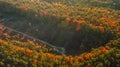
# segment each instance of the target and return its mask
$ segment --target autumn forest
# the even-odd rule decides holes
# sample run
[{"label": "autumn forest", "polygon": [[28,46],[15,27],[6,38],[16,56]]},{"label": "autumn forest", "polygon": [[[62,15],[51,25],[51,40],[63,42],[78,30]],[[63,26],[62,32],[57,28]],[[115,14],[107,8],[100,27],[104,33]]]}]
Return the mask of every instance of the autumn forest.
[{"label": "autumn forest", "polygon": [[120,0],[0,0],[0,67],[120,67],[120,6]]}]

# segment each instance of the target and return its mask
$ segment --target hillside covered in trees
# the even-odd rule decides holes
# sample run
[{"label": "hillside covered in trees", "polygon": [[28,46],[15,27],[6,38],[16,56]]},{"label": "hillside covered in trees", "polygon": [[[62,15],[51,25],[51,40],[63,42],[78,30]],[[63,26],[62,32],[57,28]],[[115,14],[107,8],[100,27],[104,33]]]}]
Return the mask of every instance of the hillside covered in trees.
[{"label": "hillside covered in trees", "polygon": [[[0,0],[0,67],[119,67],[120,57],[120,9],[119,4],[120,6],[120,0]],[[62,53],[62,55],[57,52],[57,48],[51,47],[48,46],[49,43],[54,46],[63,48],[64,50],[64,56]],[[39,40],[37,41],[34,39],[29,37],[33,37],[37,39]],[[7,29],[4,27],[6,25]],[[17,31],[19,32],[14,32]]]}]

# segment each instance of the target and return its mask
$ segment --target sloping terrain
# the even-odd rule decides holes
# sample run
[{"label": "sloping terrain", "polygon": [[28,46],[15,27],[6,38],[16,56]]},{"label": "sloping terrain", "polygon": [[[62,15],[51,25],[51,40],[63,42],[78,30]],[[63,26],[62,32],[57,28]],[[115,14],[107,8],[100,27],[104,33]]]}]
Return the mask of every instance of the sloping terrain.
[{"label": "sloping terrain", "polygon": [[[1,12],[0,18],[6,21],[4,24],[19,31],[20,31],[35,37],[46,41],[57,46],[63,47],[66,49],[66,53],[75,55],[78,54],[88,51],[92,48],[94,47],[98,47],[105,44],[110,40],[116,38],[116,32],[117,34],[120,30],[119,23],[120,25],[120,12],[116,5],[113,5],[113,3],[119,4],[119,2],[113,1],[112,0],[108,1],[98,1],[94,0],[86,1],[80,0],[82,1],[77,1],[77,0],[73,2],[69,1],[50,1],[44,0],[46,1],[26,0],[21,0],[23,1],[16,0],[18,1],[9,0],[3,1],[5,0],[0,0],[0,14]],[[108,5],[109,5],[109,7],[105,6]]]},{"label": "sloping terrain", "polygon": [[[51,0],[0,0],[0,67],[9,67],[13,66],[14,67],[119,67],[120,57],[120,9],[119,4],[120,6],[120,0]],[[61,55],[57,53],[57,49],[46,46],[48,44],[42,43],[44,42],[35,41],[34,38],[48,42],[54,46],[59,47],[65,48],[65,52],[64,50],[65,55]],[[6,26],[14,30],[7,30],[2,27],[2,26]],[[23,33],[23,34],[12,32],[16,30]],[[29,36],[24,36],[24,33]],[[33,38],[29,38],[30,35]]]},{"label": "sloping terrain", "polygon": [[[55,51],[55,49],[53,48],[48,48],[41,44],[39,44],[31,40],[25,41],[16,40],[15,38],[21,38],[17,35],[18,36],[12,36],[12,40],[10,39],[11,37],[6,33],[2,33],[4,34],[0,36],[0,38],[6,38],[4,39],[0,39],[0,67],[31,67],[118,67],[120,66],[119,61],[120,63],[119,57],[120,59],[120,49],[119,51],[120,45],[120,39],[115,40],[111,40],[110,42],[105,45],[107,46],[102,46],[96,49],[91,49],[93,50],[88,53],[86,53],[76,56],[72,56],[58,55],[55,53],[50,53]],[[2,32],[2,28],[0,31],[1,32]]]}]

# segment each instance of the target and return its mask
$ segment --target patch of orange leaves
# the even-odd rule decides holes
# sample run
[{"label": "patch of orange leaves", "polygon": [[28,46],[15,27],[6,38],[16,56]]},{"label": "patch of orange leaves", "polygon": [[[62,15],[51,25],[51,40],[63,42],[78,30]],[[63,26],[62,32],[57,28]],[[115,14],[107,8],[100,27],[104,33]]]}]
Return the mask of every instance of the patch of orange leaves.
[{"label": "patch of orange leaves", "polygon": [[37,64],[37,60],[34,60],[33,63],[36,64]]},{"label": "patch of orange leaves", "polygon": [[85,62],[85,59],[81,56],[79,56],[78,59],[79,61],[84,62]]},{"label": "patch of orange leaves", "polygon": [[19,47],[18,49],[17,47],[17,50],[22,51],[24,51],[24,48]]},{"label": "patch of orange leaves", "polygon": [[0,44],[7,45],[7,42],[3,40],[0,39]]},{"label": "patch of orange leaves", "polygon": [[109,46],[105,46],[106,49],[110,49],[110,47]]},{"label": "patch of orange leaves", "polygon": [[87,53],[84,57],[86,58],[84,59],[88,59],[92,56],[91,53]]},{"label": "patch of orange leaves", "polygon": [[65,57],[65,60],[69,62],[70,63],[74,62],[73,61],[73,58],[71,57]]},{"label": "patch of orange leaves", "polygon": [[66,20],[68,23],[70,20],[70,18],[67,17]]},{"label": "patch of orange leaves", "polygon": [[62,59],[62,56],[58,55],[56,55],[55,58],[59,60]]},{"label": "patch of orange leaves", "polygon": [[107,52],[108,51],[105,47],[103,48],[99,51],[99,54],[103,54]]},{"label": "patch of orange leaves", "polygon": [[26,53],[28,54],[32,54],[34,52],[32,50],[28,49],[26,49]]},{"label": "patch of orange leaves", "polygon": [[104,31],[104,27],[102,26],[98,26],[98,27],[103,34]]}]

